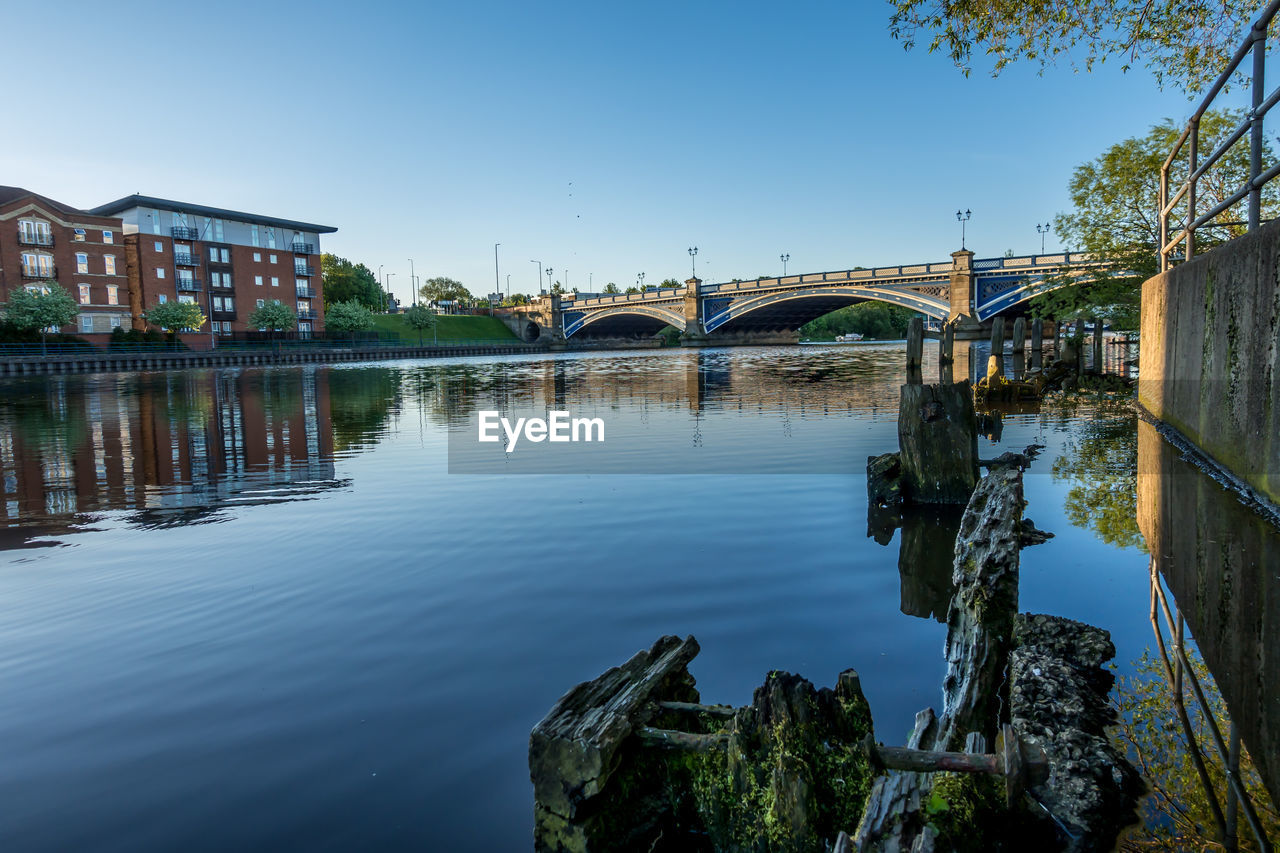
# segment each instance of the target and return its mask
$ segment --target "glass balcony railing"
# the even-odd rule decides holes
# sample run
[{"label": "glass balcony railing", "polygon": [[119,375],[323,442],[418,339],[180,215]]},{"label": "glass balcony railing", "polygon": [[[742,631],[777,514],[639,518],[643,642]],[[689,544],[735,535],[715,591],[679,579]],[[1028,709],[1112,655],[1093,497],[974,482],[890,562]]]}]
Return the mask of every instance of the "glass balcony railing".
[{"label": "glass balcony railing", "polygon": [[315,254],[315,248],[314,244],[303,242],[295,242],[291,244],[291,251],[296,254]]},{"label": "glass balcony railing", "polygon": [[179,291],[194,292],[202,290],[202,280],[193,278],[191,279],[177,279],[177,288]]},{"label": "glass balcony railing", "polygon": [[201,256],[189,254],[175,253],[174,260],[175,264],[185,266],[198,266],[202,260]]},{"label": "glass balcony railing", "polygon": [[194,228],[179,226],[175,226],[171,228],[171,236],[176,239],[182,239],[193,240],[198,239],[198,231]]}]

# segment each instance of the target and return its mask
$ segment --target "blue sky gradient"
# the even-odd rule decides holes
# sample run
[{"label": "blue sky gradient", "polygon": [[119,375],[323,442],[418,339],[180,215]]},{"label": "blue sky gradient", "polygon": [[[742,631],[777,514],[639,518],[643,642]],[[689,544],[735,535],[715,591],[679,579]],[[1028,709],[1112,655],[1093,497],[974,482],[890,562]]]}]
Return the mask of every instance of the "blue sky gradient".
[{"label": "blue sky gradient", "polygon": [[1184,119],[1193,109],[1184,94],[1158,90],[1149,74],[1109,64],[1092,74],[1019,65],[993,80],[980,67],[966,80],[945,56],[904,50],[888,36],[888,3],[591,3],[134,3],[126,6],[71,1],[53,13],[37,4],[9,4],[9,33],[46,33],[45,38],[10,38],[11,67],[28,69],[15,85],[46,89],[0,146],[0,183],[21,185],[77,206],[93,206],[134,192],[335,225],[323,248],[394,274],[392,291],[408,296],[410,257],[420,277],[448,274],[480,294],[493,288],[493,243],[499,242],[501,286],[534,291],[538,258],[579,289],[632,284],[641,270],[649,283],[690,275],[687,246],[698,245],[698,276],[714,281],[780,273],[779,253],[790,253],[790,273],[945,259],[960,243],[956,207],[972,208],[968,244],[980,257],[1039,250],[1034,225],[1065,209],[1072,168],[1165,117]]}]

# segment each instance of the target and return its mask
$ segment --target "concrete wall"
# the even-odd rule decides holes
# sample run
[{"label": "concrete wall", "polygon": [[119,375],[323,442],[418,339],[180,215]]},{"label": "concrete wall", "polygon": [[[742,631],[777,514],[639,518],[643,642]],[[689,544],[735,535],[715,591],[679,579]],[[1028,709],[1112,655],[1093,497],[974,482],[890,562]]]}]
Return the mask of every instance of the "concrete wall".
[{"label": "concrete wall", "polygon": [[1142,294],[1139,400],[1153,415],[1176,428],[1211,457],[1271,501],[1280,503],[1280,369],[1277,363],[1280,346],[1280,220],[1144,282]]}]

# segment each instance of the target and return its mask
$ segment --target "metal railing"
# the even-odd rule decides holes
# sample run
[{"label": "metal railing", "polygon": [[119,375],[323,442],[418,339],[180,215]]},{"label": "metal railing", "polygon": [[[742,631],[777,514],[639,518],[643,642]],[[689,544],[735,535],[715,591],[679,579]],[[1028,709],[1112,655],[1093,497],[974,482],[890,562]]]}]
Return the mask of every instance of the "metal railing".
[{"label": "metal railing", "polygon": [[202,281],[199,279],[177,279],[177,290],[182,291],[200,291],[202,288]]},{"label": "metal railing", "polygon": [[314,298],[316,295],[315,291],[308,287],[296,287],[296,296],[299,298]]},{"label": "metal railing", "polygon": [[303,242],[295,242],[291,244],[291,251],[296,254],[315,254],[314,244]]},{"label": "metal railing", "polygon": [[197,229],[189,227],[175,226],[170,229],[171,237],[178,239],[196,240],[199,236]]},{"label": "metal railing", "polygon": [[[1261,224],[1261,189],[1280,174],[1280,163],[1264,171],[1261,163],[1263,147],[1263,121],[1268,111],[1280,101],[1280,87],[1264,97],[1264,79],[1267,30],[1280,8],[1280,0],[1272,0],[1265,8],[1226,67],[1209,90],[1178,138],[1161,168],[1159,199],[1159,267],[1162,272],[1171,266],[1173,252],[1180,243],[1184,245],[1183,260],[1189,260],[1194,256],[1196,230],[1208,224],[1244,199],[1248,199],[1247,229],[1252,232]],[[1199,155],[1200,121],[1249,54],[1252,54],[1251,105],[1244,119],[1222,143],[1202,161]],[[1248,132],[1250,138],[1250,160],[1248,177],[1241,187],[1203,214],[1197,214],[1197,192],[1199,180]],[[1170,170],[1185,146],[1187,150],[1187,177],[1170,197]],[[1186,212],[1181,226],[1171,236],[1169,218],[1175,208],[1185,197]]]},{"label": "metal railing", "polygon": [[303,309],[301,308],[296,311],[296,317],[302,320],[313,319],[317,317],[316,313],[309,309]]},{"label": "metal railing", "polygon": [[304,264],[295,264],[295,275],[302,276],[310,276],[314,275],[314,270],[312,266]]},{"label": "metal railing", "polygon": [[[1273,849],[1240,774],[1240,737],[1235,722],[1231,722],[1225,739],[1185,649],[1185,621],[1175,602],[1172,609],[1162,587],[1157,562],[1154,557],[1150,560],[1151,590],[1150,620],[1155,634],[1159,656],[1170,685],[1179,722],[1214,820],[1219,842],[1228,853],[1238,850],[1238,817],[1241,809],[1262,853],[1273,853]],[[1225,808],[1220,803],[1195,730],[1185,707],[1185,693],[1188,685],[1206,722],[1212,748],[1217,752],[1226,779]],[[1160,622],[1161,613],[1171,638],[1172,656]]]},{"label": "metal railing", "polygon": [[21,277],[24,279],[35,279],[39,280],[52,279],[57,277],[56,266],[51,265],[47,267],[31,266],[23,264],[21,270]]},{"label": "metal railing", "polygon": [[189,254],[175,254],[174,261],[175,265],[190,266],[199,266],[202,262],[202,256]]},{"label": "metal railing", "polygon": [[18,241],[20,245],[50,247],[54,245],[54,238],[52,233],[33,232],[27,232],[20,230],[18,233]]}]

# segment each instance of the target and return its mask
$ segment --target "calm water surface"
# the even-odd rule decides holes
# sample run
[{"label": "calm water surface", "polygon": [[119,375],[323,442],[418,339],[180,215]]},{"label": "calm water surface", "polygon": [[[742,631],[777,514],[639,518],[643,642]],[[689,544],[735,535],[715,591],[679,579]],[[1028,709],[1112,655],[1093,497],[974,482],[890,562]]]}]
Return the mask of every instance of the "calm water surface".
[{"label": "calm water surface", "polygon": [[[938,704],[950,562],[947,519],[917,518],[903,531],[869,529],[863,471],[867,455],[895,449],[902,344],[860,346],[577,354],[290,369],[203,371],[6,380],[0,386],[0,468],[4,476],[0,580],[0,850],[428,849],[523,850],[531,846],[532,804],[526,761],[528,731],[564,690],[625,659],[664,633],[695,634],[704,649],[691,668],[707,701],[743,704],[771,668],[800,672],[822,686],[848,666],[859,670],[882,740],[900,741],[917,709]],[[1094,622],[1113,631],[1122,670],[1151,644],[1149,560],[1135,525],[1135,420],[1119,407],[1084,405],[1068,412],[1008,411],[987,418],[980,456],[1039,442],[1048,447],[1025,480],[1029,515],[1057,538],[1023,553],[1021,608]],[[480,408],[563,409],[602,417],[628,437],[625,455],[595,458],[594,473],[450,475],[449,441]],[[929,543],[940,559],[899,561],[902,538]]]}]

